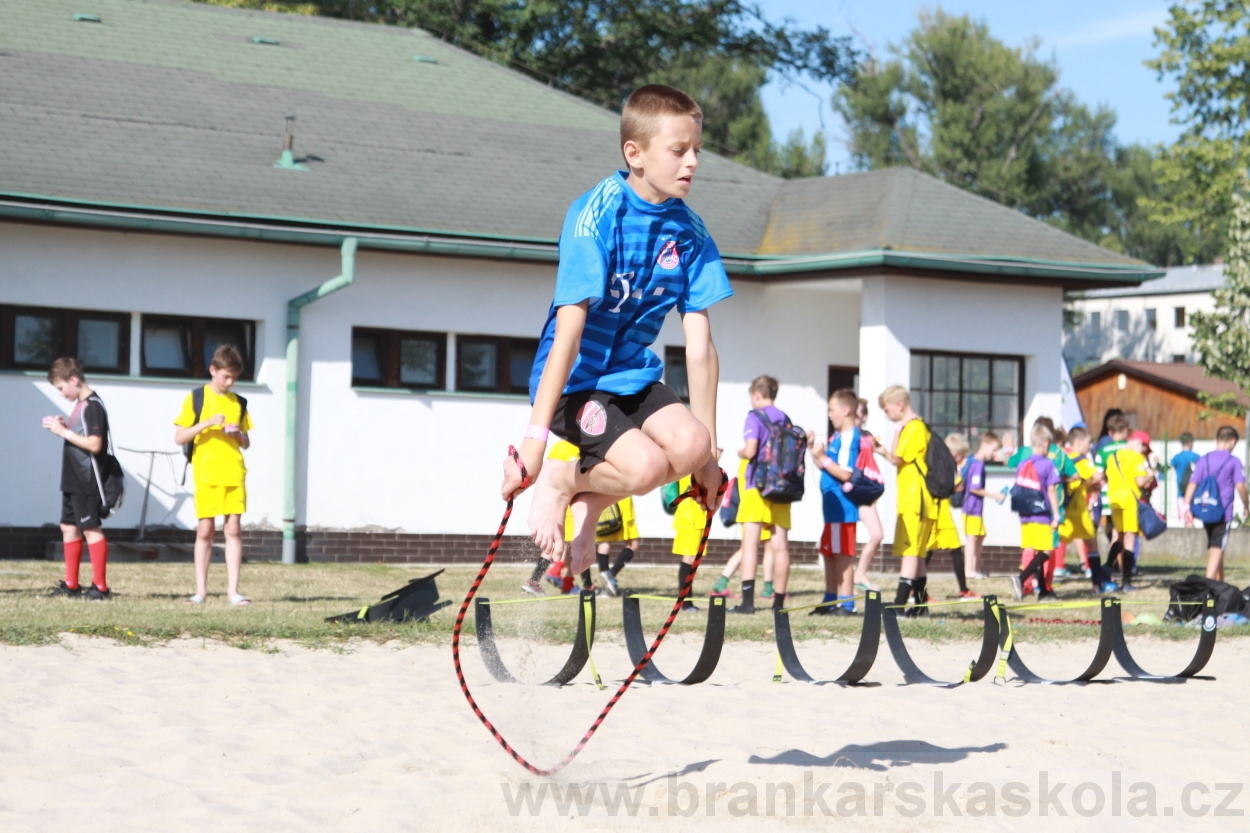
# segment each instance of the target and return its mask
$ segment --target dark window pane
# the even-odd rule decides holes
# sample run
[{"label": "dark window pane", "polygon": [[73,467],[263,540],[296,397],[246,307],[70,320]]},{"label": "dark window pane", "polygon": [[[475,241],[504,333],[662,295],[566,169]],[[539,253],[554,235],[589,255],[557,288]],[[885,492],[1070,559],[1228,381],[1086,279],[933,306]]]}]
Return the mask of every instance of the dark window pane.
[{"label": "dark window pane", "polygon": [[400,340],[400,383],[405,385],[424,386],[436,386],[439,374],[438,361],[438,342],[427,338],[405,338]]},{"label": "dark window pane", "polygon": [[513,391],[528,390],[530,376],[536,353],[536,346],[532,344],[520,343],[513,343],[510,348],[509,375],[509,385]]},{"label": "dark window pane", "polygon": [[60,319],[52,316],[16,315],[14,337],[14,362],[22,364],[51,365],[58,357],[61,346]]},{"label": "dark window pane", "polygon": [[963,386],[966,391],[990,391],[990,359],[966,358],[963,363]]},{"label": "dark window pane", "polygon": [[78,341],[77,358],[87,368],[118,368],[121,364],[120,348],[121,334],[121,323],[114,320],[96,320],[83,318],[78,321]]},{"label": "dark window pane", "polygon": [[352,345],[352,378],[358,380],[384,382],[381,336],[369,334],[353,334]]},{"label": "dark window pane", "polygon": [[938,392],[933,394],[933,411],[932,422],[939,425],[954,425],[959,423],[960,419],[960,395],[956,392],[950,393]]},{"label": "dark window pane", "polygon": [[913,408],[920,417],[927,421],[931,421],[932,415],[929,411],[930,395],[927,391],[921,390],[911,391],[911,399]]},{"label": "dark window pane", "polygon": [[990,395],[982,393],[965,393],[965,399],[964,422],[974,428],[982,428],[991,424],[990,401]]},{"label": "dark window pane", "polygon": [[1018,393],[1018,378],[1019,366],[1018,362],[1009,360],[995,360],[993,364],[993,393],[1009,393],[1014,394]]},{"label": "dark window pane", "polygon": [[995,426],[1017,426],[1019,421],[1017,396],[1012,395],[993,395],[992,400],[992,421]]},{"label": "dark window pane", "polygon": [[911,355],[911,391],[923,390],[927,390],[931,387],[930,382],[930,357],[926,355]]},{"label": "dark window pane", "polygon": [[495,343],[461,342],[458,349],[459,363],[459,386],[468,389],[494,389],[497,384],[498,351]]},{"label": "dark window pane", "polygon": [[665,383],[684,401],[689,401],[689,385],[686,365],[683,357],[679,358],[671,356],[666,356]]},{"label": "dark window pane", "polygon": [[145,325],[143,340],[144,364],[150,369],[188,371],[189,333],[183,325],[158,323]]},{"label": "dark window pane", "polygon": [[248,361],[248,343],[246,326],[242,324],[230,324],[214,322],[205,324],[203,339],[203,361],[206,369],[210,366],[215,352],[220,345],[230,345],[236,348],[246,365]]},{"label": "dark window pane", "polygon": [[955,357],[935,356],[933,360],[933,390],[958,391],[960,386],[960,359]]}]

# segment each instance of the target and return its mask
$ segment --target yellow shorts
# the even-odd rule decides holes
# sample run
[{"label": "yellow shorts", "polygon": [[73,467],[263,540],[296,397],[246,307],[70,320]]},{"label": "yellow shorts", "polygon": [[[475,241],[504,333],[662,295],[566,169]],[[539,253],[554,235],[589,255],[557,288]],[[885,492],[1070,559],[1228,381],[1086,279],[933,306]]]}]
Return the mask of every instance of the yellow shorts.
[{"label": "yellow shorts", "polygon": [[1032,549],[1037,551],[1048,552],[1055,548],[1055,532],[1049,524],[1035,523],[1022,523],[1021,528],[1021,547],[1025,549]]},{"label": "yellow shorts", "polygon": [[893,554],[902,557],[926,557],[928,541],[932,535],[932,531],[935,521],[926,519],[922,520],[919,515],[905,514],[898,514],[896,522],[896,527],[893,545]]},{"label": "yellow shorts", "polygon": [[791,526],[791,509],[790,504],[774,503],[763,498],[757,489],[742,489],[740,495],[740,501],[736,519],[737,523],[760,523],[768,525],[775,525],[788,530]]},{"label": "yellow shorts", "polygon": [[937,528],[935,524],[935,528],[932,531],[927,549],[934,550],[953,550],[958,549],[964,545],[955,527],[945,527]]},{"label": "yellow shorts", "polygon": [[[606,536],[596,536],[596,543],[621,542],[636,540],[640,538],[632,498],[626,498],[618,503],[622,519],[621,530]],[[571,542],[573,538],[573,516],[570,508],[566,510],[565,529],[565,543]]]},{"label": "yellow shorts", "polygon": [[968,536],[983,536],[987,535],[986,527],[982,516],[964,515],[965,534]]},{"label": "yellow shorts", "polygon": [[697,555],[699,545],[702,538],[703,528],[694,529],[687,527],[676,530],[672,551],[674,555],[685,557]]},{"label": "yellow shorts", "polygon": [[231,515],[242,515],[246,510],[246,489],[245,485],[235,486],[197,485],[195,489],[195,500],[196,514],[199,519]]},{"label": "yellow shorts", "polygon": [[563,461],[574,461],[580,459],[580,452],[577,446],[564,440],[557,440],[548,454],[548,459]]},{"label": "yellow shorts", "polygon": [[1112,505],[1111,510],[1112,527],[1116,530],[1123,533],[1139,533],[1137,505],[1126,507]]},{"label": "yellow shorts", "polygon": [[1091,517],[1088,511],[1073,512],[1069,511],[1059,528],[1060,541],[1069,542],[1077,540],[1089,540],[1096,538],[1096,531]]}]

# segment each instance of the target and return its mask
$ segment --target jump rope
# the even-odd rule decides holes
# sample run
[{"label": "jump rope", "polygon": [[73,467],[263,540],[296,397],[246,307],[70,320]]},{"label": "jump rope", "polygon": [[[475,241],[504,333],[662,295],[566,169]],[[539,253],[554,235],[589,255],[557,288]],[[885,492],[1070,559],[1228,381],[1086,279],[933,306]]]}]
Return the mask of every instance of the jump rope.
[{"label": "jump rope", "polygon": [[[678,615],[684,602],[690,594],[694,578],[704,555],[714,516],[728,485],[728,479],[722,470],[720,484],[717,489],[716,498],[707,514],[706,522],[694,560],[669,614],[650,647],[606,704],[574,747],[560,762],[548,769],[536,767],[514,749],[482,711],[469,689],[462,668],[459,645],[463,622],[472,600],[493,564],[513,509],[515,495],[509,497],[499,526],[483,563],[465,597],[455,621],[452,642],[453,661],[460,688],[473,712],[504,751],[526,770],[540,777],[549,777],[561,771],[576,758],[589,742],[633,682],[652,659]],[[509,446],[508,451],[519,468],[522,476],[521,491],[530,485],[529,475],[515,447]],[[692,480],[691,488],[678,497],[677,502],[686,499],[703,500],[707,494],[705,489]]]}]

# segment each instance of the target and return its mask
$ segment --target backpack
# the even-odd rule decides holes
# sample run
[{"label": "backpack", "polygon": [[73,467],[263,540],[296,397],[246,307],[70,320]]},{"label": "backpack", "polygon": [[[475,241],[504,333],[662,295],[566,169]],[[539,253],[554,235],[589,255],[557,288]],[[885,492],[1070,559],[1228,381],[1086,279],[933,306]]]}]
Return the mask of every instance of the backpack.
[{"label": "backpack", "polygon": [[1209,473],[1199,482],[1190,506],[1190,513],[1200,521],[1206,524],[1214,524],[1223,522],[1225,515],[1225,508],[1223,504],[1218,482],[1218,477],[1233,458],[1230,456],[1229,460],[1214,473]]},{"label": "backpack", "polygon": [[[193,425],[201,422],[204,400],[204,385],[196,387],[191,393],[193,405],[194,417]],[[195,451],[195,441],[193,436],[191,441],[183,444],[182,447],[185,460],[182,483],[185,484],[187,467],[191,464]],[[241,426],[247,413],[247,401],[242,395],[234,394],[240,406],[240,414],[239,421]]]},{"label": "backpack", "polygon": [[[1147,540],[1153,540],[1167,531],[1167,522],[1144,497],[1137,500],[1138,524],[1141,535]],[[1118,451],[1111,455],[1112,462],[1116,465],[1117,470],[1124,476],[1118,460]]]},{"label": "backpack", "polygon": [[601,538],[611,536],[623,530],[623,517],[618,503],[614,503],[601,513],[596,523],[596,537]]},{"label": "backpack", "polygon": [[932,430],[922,422],[929,435],[925,457],[927,471],[923,473],[926,487],[933,498],[939,500],[950,498],[955,491],[956,465],[953,455],[944,442],[935,442]]},{"label": "backpack", "polygon": [[[121,507],[125,496],[125,475],[120,463],[112,453],[111,426],[109,424],[107,442],[97,460],[97,455],[89,455],[101,500],[101,509],[99,517],[103,519],[109,517],[113,511]],[[95,399],[103,409],[104,404],[97,394],[93,394],[89,399]]]},{"label": "backpack", "polygon": [[765,440],[760,445],[755,455],[752,487],[758,490],[763,498],[775,503],[790,503],[800,500],[804,495],[805,459],[807,444],[805,430],[793,425],[787,416],[782,423],[773,423],[762,408],[752,411],[765,426],[767,433]]},{"label": "backpack", "polygon": [[1048,515],[1050,511],[1045,495],[1040,486],[1040,478],[1032,461],[1027,461],[1019,467],[1015,483],[1010,490],[1012,511],[1024,517]]},{"label": "backpack", "polygon": [[[1192,602],[1202,602],[1209,596],[1215,600],[1215,608],[1214,615],[1218,617],[1227,613],[1243,613],[1250,605],[1247,601],[1247,594],[1250,590],[1243,591],[1232,585],[1191,573],[1184,581],[1173,583],[1170,588],[1170,605],[1164,617],[1165,622],[1179,621],[1183,622],[1195,619],[1203,612],[1203,606]],[[1190,602],[1190,604],[1180,604],[1180,602]]]},{"label": "backpack", "polygon": [[863,447],[861,431],[856,427],[853,441],[859,449],[849,483],[850,489],[844,491],[844,495],[849,502],[858,507],[872,506],[881,496],[885,489],[884,482],[872,451]]},{"label": "backpack", "polygon": [[731,527],[736,524],[740,498],[737,477],[730,479],[719,510],[720,518],[724,526]]},{"label": "backpack", "polygon": [[678,501],[681,494],[679,487],[680,481],[672,481],[674,482],[664,484],[661,488],[661,499],[663,508],[666,513],[670,515],[675,515]]},{"label": "backpack", "polygon": [[962,482],[962,487],[953,493],[950,498],[949,503],[952,508],[962,509],[963,504],[969,488],[968,479],[968,471],[970,467],[971,460],[969,459],[960,471],[960,479]]}]

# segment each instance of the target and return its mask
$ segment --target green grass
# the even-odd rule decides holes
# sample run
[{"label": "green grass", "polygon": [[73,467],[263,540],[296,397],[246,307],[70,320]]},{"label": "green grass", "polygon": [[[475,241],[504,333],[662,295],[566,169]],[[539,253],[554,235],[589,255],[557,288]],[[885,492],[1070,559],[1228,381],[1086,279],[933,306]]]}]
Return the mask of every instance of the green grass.
[{"label": "green grass", "polygon": [[[0,642],[15,645],[56,643],[64,632],[107,637],[124,644],[149,645],[181,638],[214,640],[241,648],[270,650],[275,640],[290,640],[317,649],[346,650],[355,641],[448,644],[456,611],[477,569],[452,567],[437,579],[442,598],[454,602],[425,623],[330,624],[325,617],[357,609],[433,568],[374,565],[311,565],[247,564],[243,572],[243,589],[255,604],[238,609],[228,605],[222,591],[224,567],[214,564],[209,583],[215,592],[203,606],[184,603],[193,587],[191,565],[119,564],[109,566],[113,600],[95,604],[40,596],[61,578],[61,565],[53,562],[0,561]],[[493,617],[498,635],[556,643],[569,641],[576,623],[577,605],[569,601],[495,607]],[[1020,638],[1036,642],[1096,638],[1097,607],[1021,613],[1012,618]],[[905,636],[936,642],[977,641],[981,636],[980,605],[935,608],[931,618],[901,622]],[[1201,568],[1191,562],[1147,562],[1136,592],[1127,598],[1129,613],[1164,614],[1169,584]],[[795,639],[857,640],[861,619],[810,616],[802,611],[791,616]],[[623,587],[646,593],[675,595],[676,567],[630,567],[620,576]],[[521,598],[519,587],[530,567],[498,563],[484,584],[480,594],[497,599]],[[772,617],[763,609],[755,616],[728,617],[727,640],[769,642],[773,640]],[[789,604],[797,606],[819,602],[824,585],[820,571],[801,567],[792,574]],[[598,639],[621,642],[620,602],[607,597],[598,598]],[[1192,639],[1192,631],[1172,626],[1136,626],[1134,632],[1181,640]],[[1085,580],[1072,580],[1056,586],[1062,599],[1094,599]],[[658,628],[668,611],[667,603],[643,601],[643,618],[647,628]],[[977,592],[996,593],[1011,604],[1007,578],[997,578],[973,583]],[[930,582],[930,593],[941,601],[956,597],[954,579],[938,577]],[[703,632],[705,615],[680,615],[672,632]],[[719,568],[702,568],[696,582],[696,600],[707,593]],[[1250,567],[1230,564],[1228,580],[1240,586],[1250,582]],[[895,576],[875,576],[887,603],[892,602]],[[1250,627],[1227,628],[1221,636],[1246,636]],[[472,642],[472,611],[466,621],[466,636]],[[1060,624],[1029,620],[1060,619]]]}]

